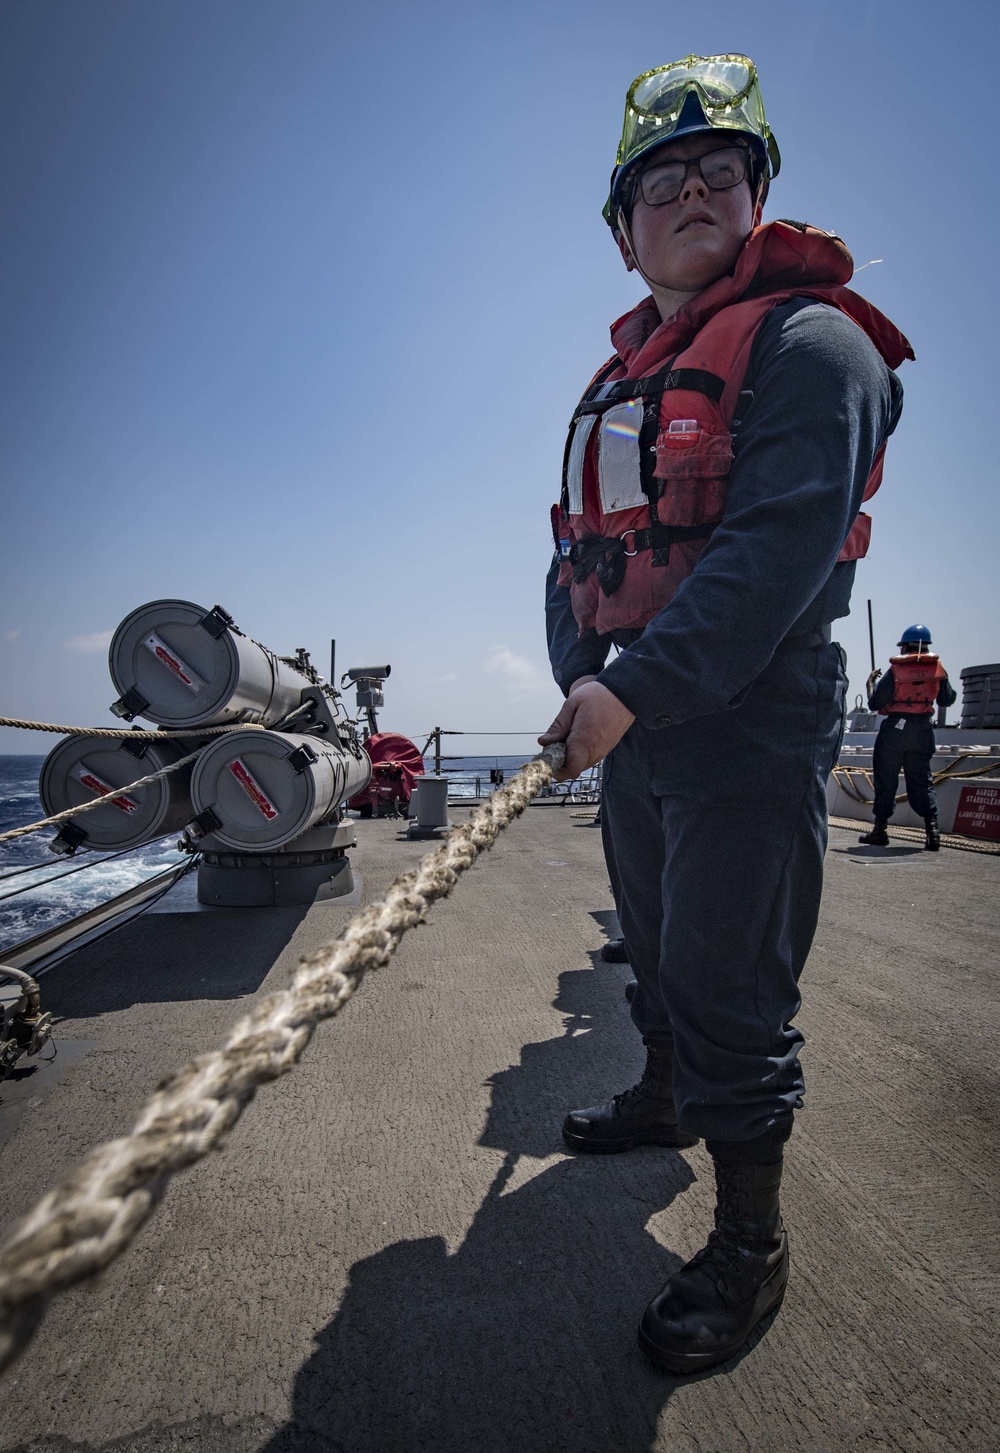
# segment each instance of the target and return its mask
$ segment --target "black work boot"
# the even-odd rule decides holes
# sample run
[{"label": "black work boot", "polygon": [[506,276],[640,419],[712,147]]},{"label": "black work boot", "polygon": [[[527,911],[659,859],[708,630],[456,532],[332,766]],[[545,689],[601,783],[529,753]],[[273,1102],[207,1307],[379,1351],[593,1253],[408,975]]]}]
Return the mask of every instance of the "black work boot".
[{"label": "black work boot", "polygon": [[788,1277],[788,1246],[778,1204],[782,1165],[722,1165],[715,1163],[718,1195],[714,1227],[706,1246],[670,1279],[645,1311],[637,1333],[640,1346],[654,1364],[675,1374],[693,1374],[734,1356],[760,1320],[782,1301]]},{"label": "black work boot", "polygon": [[600,956],[605,962],[626,963],[630,961],[624,938],[618,938],[607,941],[600,950]]},{"label": "black work boot", "polygon": [[563,1138],[570,1147],[579,1151],[610,1153],[629,1150],[641,1145],[688,1147],[697,1143],[697,1139],[680,1131],[673,1099],[672,1083],[673,1067],[673,1042],[670,1035],[645,1038],[647,1058],[642,1077],[634,1087],[616,1096],[608,1104],[570,1112],[563,1124]]},{"label": "black work boot", "polygon": [[936,852],[940,850],[940,835],[938,821],[936,814],[925,817],[925,850]]},{"label": "black work boot", "polygon": [[859,842],[866,845],[888,846],[890,841],[886,829],[887,824],[885,820],[875,818],[872,829],[867,833],[859,836]]},{"label": "black work boot", "polygon": [[624,995],[627,1002],[631,1005],[638,987],[636,979],[631,979],[626,982],[624,988]]}]

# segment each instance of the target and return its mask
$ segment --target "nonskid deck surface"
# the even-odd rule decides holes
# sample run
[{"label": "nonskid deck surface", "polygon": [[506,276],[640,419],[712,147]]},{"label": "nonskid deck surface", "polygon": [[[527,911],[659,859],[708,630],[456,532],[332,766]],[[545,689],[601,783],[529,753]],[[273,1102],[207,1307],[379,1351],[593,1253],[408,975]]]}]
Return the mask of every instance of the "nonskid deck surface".
[{"label": "nonskid deck surface", "polygon": [[[1000,1006],[995,965],[998,869],[996,857],[858,847],[855,833],[833,830],[822,922],[804,983],[808,1102],[790,1147],[784,1202],[794,1265],[784,1309],[752,1349],[714,1374],[679,1381],[651,1371],[633,1342],[636,1319],[664,1278],[702,1243],[711,1216],[711,1166],[703,1148],[573,1159],[560,1144],[562,1114],[631,1084],[642,1054],[621,993],[628,971],[596,956],[613,921],[597,831],[567,808],[532,807],[333,1023],[322,1028],[300,1067],[256,1097],[224,1152],[181,1176],[135,1246],[94,1286],[57,1298],[34,1345],[3,1383],[2,1453],[191,1449],[236,1453],[597,1453],[992,1449],[998,1388],[997,1123]],[[96,1141],[119,1134],[165,1071],[217,1043],[250,997],[284,984],[300,953],[317,945],[355,908],[149,914],[66,961],[42,980],[65,1052],[24,1097],[0,1159],[0,1215],[13,1218]],[[401,841],[396,821],[360,823],[355,860],[368,902],[426,847]]]}]

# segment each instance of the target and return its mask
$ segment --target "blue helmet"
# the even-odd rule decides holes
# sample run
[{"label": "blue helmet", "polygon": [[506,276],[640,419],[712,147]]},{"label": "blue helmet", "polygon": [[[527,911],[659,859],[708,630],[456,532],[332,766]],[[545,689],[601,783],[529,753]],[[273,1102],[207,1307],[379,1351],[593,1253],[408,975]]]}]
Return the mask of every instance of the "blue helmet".
[{"label": "blue helmet", "polygon": [[915,624],[905,629],[900,636],[899,646],[914,644],[928,646],[932,644],[931,630],[924,624]]}]

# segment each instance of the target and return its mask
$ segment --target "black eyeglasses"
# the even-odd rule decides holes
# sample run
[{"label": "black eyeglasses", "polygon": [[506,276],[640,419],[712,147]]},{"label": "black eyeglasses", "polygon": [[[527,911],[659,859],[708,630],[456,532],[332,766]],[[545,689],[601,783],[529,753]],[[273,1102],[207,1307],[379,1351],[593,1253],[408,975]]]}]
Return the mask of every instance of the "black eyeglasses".
[{"label": "black eyeglasses", "polygon": [[648,167],[639,174],[639,188],[644,202],[650,206],[659,206],[675,200],[681,194],[691,168],[696,170],[711,191],[732,189],[746,178],[749,158],[747,150],[740,146],[734,145],[718,149],[691,160],[672,160]]}]

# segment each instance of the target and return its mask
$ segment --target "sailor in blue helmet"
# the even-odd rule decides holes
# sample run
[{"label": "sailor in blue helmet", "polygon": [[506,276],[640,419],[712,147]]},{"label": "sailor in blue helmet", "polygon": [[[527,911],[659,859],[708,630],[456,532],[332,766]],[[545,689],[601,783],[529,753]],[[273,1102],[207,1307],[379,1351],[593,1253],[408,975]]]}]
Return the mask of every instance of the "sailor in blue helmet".
[{"label": "sailor in blue helmet", "polygon": [[646,1145],[684,1147],[704,1137],[715,1164],[718,1209],[707,1244],[652,1300],[640,1323],[639,1342],[654,1363],[676,1373],[699,1371],[731,1356],[784,1294],[789,1254],[778,1200],[784,1150],[803,1091],[798,980],[816,929],[827,831],[826,784],[839,744],[846,685],[843,652],[831,639],[831,621],[847,614],[856,561],[866,550],[870,520],[860,506],[879,484],[883,448],[901,413],[901,389],[893,369],[913,351],[894,325],[845,287],[854,266],[841,240],[799,223],[760,224],[761,207],[780,162],[751,60],[731,55],[685,59],[643,74],[631,85],[606,215],[626,267],[643,278],[651,294],[611,327],[615,354],[598,372],[573,415],[553,524],[556,552],[546,585],[551,669],[567,700],[542,742],[566,741],[565,780],[604,759],[603,835],[620,917],[637,985],[630,1010],[647,1056],[637,1085],[565,1119],[563,1138],[577,1151],[619,1152]]},{"label": "sailor in blue helmet", "polygon": [[900,773],[903,773],[909,805],[925,822],[925,844],[928,851],[939,851],[940,844],[937,803],[930,763],[935,749],[933,718],[935,705],[952,706],[957,696],[938,657],[931,649],[931,633],[926,625],[918,624],[906,628],[898,645],[899,655],[891,658],[886,674],[874,669],[867,682],[869,708],[884,715],[873,753],[874,796],[872,829],[858,839],[865,845],[888,846],[887,823],[893,814]]}]

